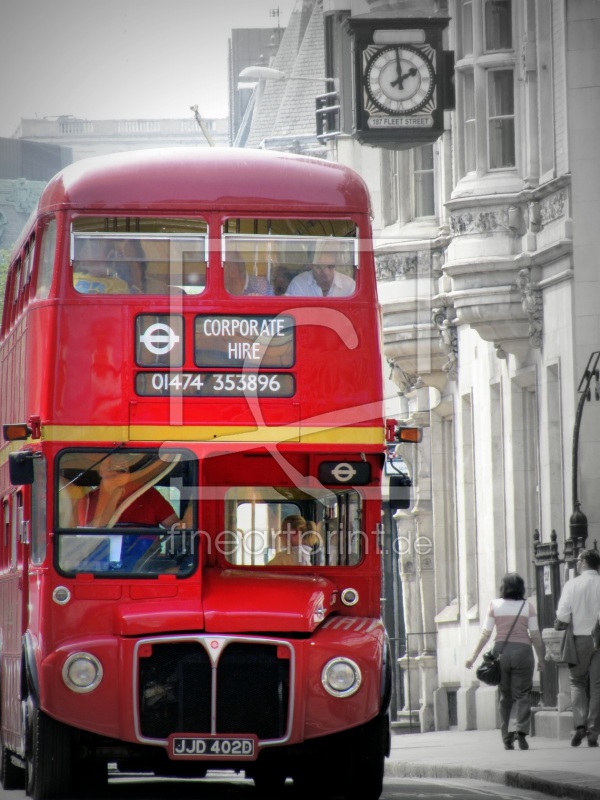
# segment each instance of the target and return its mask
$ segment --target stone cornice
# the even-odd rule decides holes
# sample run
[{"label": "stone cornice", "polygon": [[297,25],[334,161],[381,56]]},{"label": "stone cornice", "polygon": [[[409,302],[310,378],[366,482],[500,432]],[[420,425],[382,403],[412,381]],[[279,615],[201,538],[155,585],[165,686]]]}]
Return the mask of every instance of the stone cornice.
[{"label": "stone cornice", "polygon": [[552,222],[566,216],[569,203],[568,188],[570,180],[557,180],[535,190],[525,190],[512,194],[461,197],[447,202],[446,207],[449,212],[449,225],[453,238],[469,234],[508,233],[514,236],[520,236],[527,232],[537,233]]},{"label": "stone cornice", "polygon": [[537,201],[541,202],[550,196],[571,185],[571,178],[570,173],[549,181],[538,187],[521,189],[514,192],[486,193],[478,195],[472,194],[462,195],[451,199],[445,202],[445,207],[450,213],[465,208],[477,208],[489,206],[502,206],[514,204],[522,205]]}]

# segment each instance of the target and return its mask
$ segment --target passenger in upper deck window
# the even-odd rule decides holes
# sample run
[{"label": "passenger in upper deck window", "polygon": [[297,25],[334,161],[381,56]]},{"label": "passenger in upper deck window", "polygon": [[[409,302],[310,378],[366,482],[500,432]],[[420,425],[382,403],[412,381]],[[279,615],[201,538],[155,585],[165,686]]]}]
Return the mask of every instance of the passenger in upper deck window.
[{"label": "passenger in upper deck window", "polygon": [[290,269],[282,265],[278,265],[273,272],[272,283],[274,296],[280,296],[285,294],[290,283],[294,276],[294,272]]},{"label": "passenger in upper deck window", "polygon": [[130,240],[113,242],[112,241],[85,240],[74,264],[73,285],[77,292],[84,294],[125,294],[140,293],[142,255],[138,242]]},{"label": "passenger in upper deck window", "polygon": [[335,240],[318,242],[312,261],[311,269],[298,275],[291,281],[285,294],[289,296],[345,297],[354,293],[356,286],[354,279],[336,269],[343,260],[338,244]]},{"label": "passenger in upper deck window", "polygon": [[225,287],[228,293],[237,296],[243,295],[248,296],[253,295],[257,296],[268,295],[273,295],[273,289],[266,278],[258,275],[248,275],[245,263],[240,254],[231,251],[227,256],[224,262],[224,277]]}]

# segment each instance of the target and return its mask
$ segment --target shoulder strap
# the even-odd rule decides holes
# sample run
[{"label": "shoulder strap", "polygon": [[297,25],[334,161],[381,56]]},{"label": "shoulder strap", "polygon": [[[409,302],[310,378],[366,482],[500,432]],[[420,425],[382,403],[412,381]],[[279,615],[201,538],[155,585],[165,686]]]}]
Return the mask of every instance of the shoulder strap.
[{"label": "shoulder strap", "polygon": [[508,634],[505,639],[502,646],[504,648],[510,637],[517,621],[526,602],[526,600],[523,600],[523,602],[517,614],[514,619]]}]

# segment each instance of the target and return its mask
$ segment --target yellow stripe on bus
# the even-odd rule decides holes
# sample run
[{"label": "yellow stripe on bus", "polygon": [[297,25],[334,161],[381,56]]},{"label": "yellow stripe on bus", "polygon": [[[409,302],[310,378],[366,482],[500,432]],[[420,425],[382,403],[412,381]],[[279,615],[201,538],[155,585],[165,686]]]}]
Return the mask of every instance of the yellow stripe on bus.
[{"label": "yellow stripe on bus", "polygon": [[148,425],[116,426],[72,426],[48,425],[42,427],[42,438],[47,441],[60,441],[85,443],[113,441],[177,441],[181,442],[210,441],[268,442],[272,443],[289,442],[380,445],[384,444],[384,429],[377,427],[303,427],[300,434],[298,426],[249,427],[236,426]]}]

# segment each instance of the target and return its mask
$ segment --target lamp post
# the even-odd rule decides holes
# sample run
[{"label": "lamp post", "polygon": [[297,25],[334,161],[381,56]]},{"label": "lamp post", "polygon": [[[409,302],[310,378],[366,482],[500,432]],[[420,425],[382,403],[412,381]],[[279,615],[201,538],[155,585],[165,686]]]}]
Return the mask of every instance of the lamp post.
[{"label": "lamp post", "polygon": [[581,511],[578,496],[578,464],[579,434],[584,405],[586,401],[591,399],[590,383],[594,377],[596,382],[595,391],[595,399],[600,401],[599,376],[598,363],[600,359],[600,351],[595,351],[590,356],[577,391],[581,394],[576,413],[574,427],[572,461],[572,494],[573,512],[569,521],[570,536],[573,545],[578,551],[583,548],[588,535],[587,516]]}]

